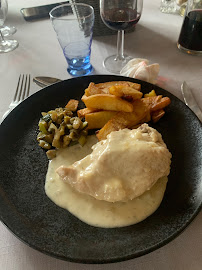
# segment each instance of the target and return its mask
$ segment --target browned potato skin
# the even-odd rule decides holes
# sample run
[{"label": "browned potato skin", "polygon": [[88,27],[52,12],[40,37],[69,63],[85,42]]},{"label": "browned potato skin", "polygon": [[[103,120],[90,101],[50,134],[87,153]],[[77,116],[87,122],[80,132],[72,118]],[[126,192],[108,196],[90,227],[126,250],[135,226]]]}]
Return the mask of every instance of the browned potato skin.
[{"label": "browned potato skin", "polygon": [[[96,135],[99,141],[107,138],[107,135],[113,131],[125,128],[134,128],[143,123],[151,121],[156,122],[165,114],[164,108],[170,104],[170,99],[161,95],[156,96],[156,94],[154,90],[144,96],[147,97],[142,98],[143,94],[140,90],[142,85],[126,81],[112,81],[114,82],[98,83],[100,84],[90,83],[88,88],[85,90],[85,94],[82,99],[86,106],[86,111],[82,111],[80,115],[85,117],[86,121],[89,122],[88,129],[100,129]],[[111,115],[110,111],[118,111],[113,115]]]},{"label": "browned potato skin", "polygon": [[88,128],[86,129],[99,129],[103,127],[117,112],[115,111],[98,111],[100,112],[96,112],[90,113],[85,115],[85,119],[88,123]]},{"label": "browned potato skin", "polygon": [[113,131],[117,131],[125,128],[127,123],[126,123],[125,119],[121,119],[118,117],[114,117],[116,118],[113,118],[107,122],[103,128],[96,132],[96,137],[97,137],[99,141],[106,139],[108,134],[109,134]]},{"label": "browned potato skin", "polygon": [[89,85],[87,89],[85,89],[85,95],[88,96],[98,94],[107,94],[109,93],[109,89],[111,86],[118,85],[125,85],[127,87],[131,87],[139,91],[141,90],[141,85],[139,84],[127,81],[110,81],[112,82],[108,82],[96,84],[92,82]]},{"label": "browned potato skin", "polygon": [[164,116],[165,112],[163,109],[162,109],[155,111],[151,113],[151,117],[153,122],[154,123],[158,122],[160,119],[161,118]]},{"label": "browned potato skin", "polygon": [[77,114],[79,118],[84,118],[87,114],[99,111],[98,109],[88,108],[83,108],[85,109],[81,109],[77,111]]},{"label": "browned potato skin", "polygon": [[97,95],[88,96],[88,98],[85,94],[82,98],[82,100],[85,104],[87,108],[94,108],[102,110],[119,111],[128,112],[132,112],[133,110],[133,106],[131,103],[116,96],[108,94],[95,94]]},{"label": "browned potato skin", "polygon": [[170,98],[166,97],[163,97],[160,101],[160,102],[156,104],[156,105],[151,108],[151,111],[155,111],[160,110],[168,106],[171,102]]},{"label": "browned potato skin", "polygon": [[[97,94],[104,94],[108,93],[107,87],[102,87],[100,87],[94,83],[91,82],[88,87],[85,91],[85,95],[88,96],[94,95]],[[105,89],[105,88],[106,88],[106,92]]]},{"label": "browned potato skin", "polygon": [[148,106],[151,112],[163,109],[164,108],[170,104],[171,102],[170,98],[166,97],[162,97],[162,95],[158,95],[158,96],[149,97],[145,98],[142,98],[143,102]]},{"label": "browned potato skin", "polygon": [[113,131],[115,131],[126,128],[131,128],[136,125],[140,123],[148,114],[148,107],[143,103],[141,99],[137,99],[139,100],[135,100],[132,104],[134,109],[133,112],[129,113],[123,112],[119,112],[110,120],[106,123],[104,127],[97,132],[96,135],[99,141],[100,141],[107,138],[107,135],[111,133]]},{"label": "browned potato skin", "polygon": [[140,99],[143,95],[143,93],[129,86],[121,85],[114,85],[116,86],[111,86],[109,89],[109,93],[116,96],[121,97],[130,97],[134,100],[136,99]]},{"label": "browned potato skin", "polygon": [[66,108],[71,111],[73,111],[73,112],[77,110],[79,102],[78,100],[70,99],[66,105],[65,108]]}]

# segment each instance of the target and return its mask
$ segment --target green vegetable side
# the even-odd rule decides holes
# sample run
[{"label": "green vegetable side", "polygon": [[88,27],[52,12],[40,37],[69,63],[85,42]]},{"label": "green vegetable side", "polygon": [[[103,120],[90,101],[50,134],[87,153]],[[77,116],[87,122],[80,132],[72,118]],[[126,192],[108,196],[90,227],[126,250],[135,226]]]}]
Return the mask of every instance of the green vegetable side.
[{"label": "green vegetable side", "polygon": [[37,136],[37,140],[39,144],[39,146],[48,151],[46,152],[48,159],[53,159],[56,155],[56,150],[60,148],[65,148],[78,142],[82,147],[86,142],[88,133],[87,129],[88,123],[77,117],[76,112],[78,104],[78,101],[74,100],[70,100],[64,108],[61,107],[47,112],[42,112],[42,116],[39,122],[38,126],[39,128],[39,132]]}]

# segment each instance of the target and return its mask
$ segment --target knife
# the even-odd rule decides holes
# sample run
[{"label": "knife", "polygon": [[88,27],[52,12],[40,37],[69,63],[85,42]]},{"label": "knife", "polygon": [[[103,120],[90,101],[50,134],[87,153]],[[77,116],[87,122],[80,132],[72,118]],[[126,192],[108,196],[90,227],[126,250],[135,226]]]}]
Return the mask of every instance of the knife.
[{"label": "knife", "polygon": [[196,102],[194,97],[186,82],[184,81],[181,86],[181,91],[183,95],[185,103],[190,109],[194,112],[201,122],[202,122],[202,113],[197,103]]},{"label": "knife", "polygon": [[53,84],[59,82],[63,81],[57,78],[50,77],[38,76],[39,77],[34,77],[33,80],[35,83],[41,87],[45,87]]}]

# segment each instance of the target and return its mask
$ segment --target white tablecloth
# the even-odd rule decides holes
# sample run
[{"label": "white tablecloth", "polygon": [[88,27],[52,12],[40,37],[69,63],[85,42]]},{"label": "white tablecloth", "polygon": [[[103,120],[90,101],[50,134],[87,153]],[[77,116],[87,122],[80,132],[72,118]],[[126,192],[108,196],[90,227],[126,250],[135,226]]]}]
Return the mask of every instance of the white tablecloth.
[{"label": "white tablecloth", "polygon": [[[61,270],[65,269],[74,270],[81,270],[89,269],[102,270],[107,269],[112,270],[129,269],[182,270],[197,270],[202,269],[202,213],[200,213],[186,230],[174,240],[165,246],[147,255],[128,261],[119,263],[103,265],[85,265],[66,262],[50,257],[32,249],[19,240],[2,224],[0,224],[0,269],[5,270]],[[185,79],[193,92],[201,109],[202,109],[202,58],[184,54],[177,49],[176,45],[183,19],[178,15],[164,14],[159,11],[160,0],[145,0],[143,12],[141,19],[136,27],[135,32],[125,35],[125,50],[130,56],[149,59],[150,63],[160,63],[160,71],[158,84],[178,97],[182,99],[180,88],[181,84]],[[41,5],[47,3],[52,3],[58,1],[38,0],[9,0],[9,11],[6,23],[12,25],[16,26],[18,30],[14,37],[19,41],[19,46],[15,51],[0,55],[0,89],[1,93],[0,104],[0,118],[7,109],[9,104],[13,97],[16,87],[18,78],[20,73],[30,73],[32,77],[41,75],[46,76],[52,76],[64,79],[70,78],[70,76],[66,71],[66,62],[63,55],[50,22],[48,19],[35,22],[26,22],[20,13],[20,8]],[[94,74],[110,74],[103,68],[103,59],[116,51],[116,34],[111,36],[95,37],[92,46],[92,54],[91,61],[94,67]],[[31,93],[37,92],[40,88],[31,82]]]}]

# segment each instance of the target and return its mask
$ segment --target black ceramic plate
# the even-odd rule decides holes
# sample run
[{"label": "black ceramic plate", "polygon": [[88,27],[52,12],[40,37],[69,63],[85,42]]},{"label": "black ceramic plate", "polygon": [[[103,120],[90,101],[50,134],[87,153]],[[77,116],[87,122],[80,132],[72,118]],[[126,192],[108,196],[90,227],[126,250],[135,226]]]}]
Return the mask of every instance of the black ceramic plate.
[{"label": "black ceramic plate", "polygon": [[[69,261],[84,263],[107,263],[131,259],[148,253],[166,244],[179,235],[194,218],[200,210],[202,194],[201,164],[202,156],[202,138],[201,123],[186,105],[170,93],[154,85],[129,78],[117,76],[98,75],[100,76],[90,76],[67,80],[48,87],[38,92],[30,97],[13,110],[0,126],[0,216],[3,223],[19,238],[30,246],[46,254]],[[84,90],[90,82],[104,82],[114,80],[128,80],[142,83],[142,90],[145,94],[154,88],[158,94],[170,97],[172,102],[167,109],[165,115],[154,127],[162,134],[163,138],[172,154],[172,166],[168,184],[162,204],[154,214],[139,224],[122,228],[104,229],[90,226],[82,222],[65,210],[57,206],[45,195],[44,184],[48,163],[45,152],[37,145],[36,139],[38,122],[42,111],[47,111],[58,106],[64,106],[70,98],[80,99]]]}]

